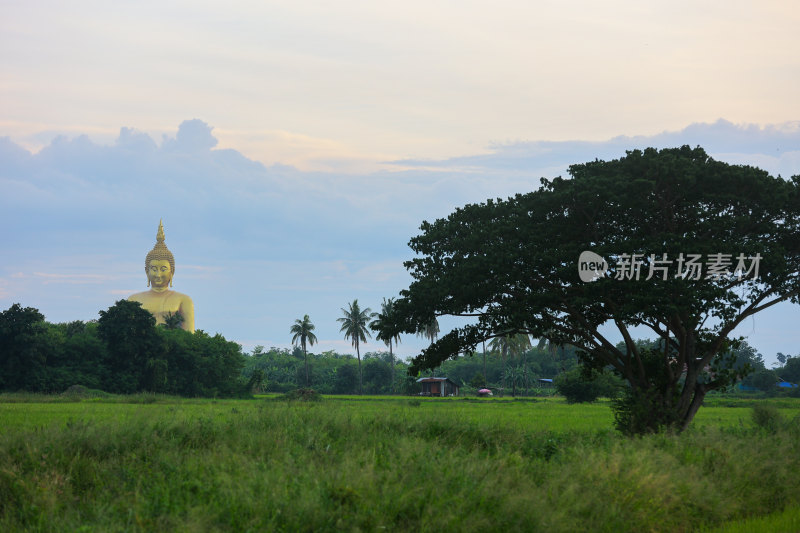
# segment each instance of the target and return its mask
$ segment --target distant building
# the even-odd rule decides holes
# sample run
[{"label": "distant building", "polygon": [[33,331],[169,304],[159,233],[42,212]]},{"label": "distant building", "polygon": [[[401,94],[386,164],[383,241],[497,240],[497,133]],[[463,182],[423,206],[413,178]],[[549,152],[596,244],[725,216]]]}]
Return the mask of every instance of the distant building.
[{"label": "distant building", "polygon": [[421,384],[422,388],[420,395],[425,396],[439,396],[443,397],[448,396],[458,396],[459,388],[457,384],[448,378],[444,377],[426,377],[424,378],[420,378],[416,381]]}]

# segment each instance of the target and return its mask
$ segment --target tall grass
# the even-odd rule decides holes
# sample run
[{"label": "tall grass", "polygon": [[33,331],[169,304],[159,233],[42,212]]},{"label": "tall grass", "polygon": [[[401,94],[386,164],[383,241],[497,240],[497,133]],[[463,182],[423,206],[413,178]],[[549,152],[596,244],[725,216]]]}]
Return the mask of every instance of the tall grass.
[{"label": "tall grass", "polygon": [[[28,404],[34,422],[7,419],[9,404],[0,404],[0,422],[11,421],[0,434],[0,531],[209,531],[332,531],[481,530],[538,531],[684,531],[772,513],[800,503],[800,432],[796,419],[768,432],[748,420],[738,425],[703,425],[680,436],[658,435],[626,440],[608,429],[596,429],[581,406],[567,406],[558,402],[514,403],[435,402],[326,400],[308,404],[269,400],[185,402],[161,399],[157,404],[54,404],[65,415],[59,420],[50,410],[37,419],[37,403]],[[550,411],[560,412],[565,422],[547,421]]]}]

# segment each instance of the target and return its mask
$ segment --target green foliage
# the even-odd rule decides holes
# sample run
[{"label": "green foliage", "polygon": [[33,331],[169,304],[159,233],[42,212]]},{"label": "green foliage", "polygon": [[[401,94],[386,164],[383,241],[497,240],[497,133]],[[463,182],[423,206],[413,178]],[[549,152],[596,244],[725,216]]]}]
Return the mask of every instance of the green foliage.
[{"label": "green foliage", "polygon": [[[446,218],[421,224],[422,233],[409,242],[417,257],[405,263],[414,281],[396,302],[399,328],[414,333],[433,316],[466,316],[475,320],[441,337],[411,363],[411,373],[437,367],[445,360],[476,349],[485,339],[522,333],[560,345],[573,345],[596,367],[611,366],[656,409],[679,430],[687,428],[708,391],[724,389],[747,373],[747,369],[732,367],[731,349],[736,347],[729,334],[748,317],[778,301],[798,301],[797,274],[800,264],[800,176],[784,181],[756,168],[723,163],[711,159],[702,148],[632,150],[616,161],[596,161],[570,166],[571,179],[544,180],[538,191],[460,208]],[[677,260],[698,253],[705,263],[715,254],[729,254],[731,275],[709,278],[707,268],[700,277],[676,275]],[[638,325],[656,333],[662,353],[656,375],[643,373],[643,356],[630,333]],[[578,256],[588,249],[610,261],[607,276],[585,284],[578,277]],[[630,279],[622,259],[641,258],[641,279]],[[606,340],[605,324],[615,325],[625,342],[621,349]],[[759,257],[759,275],[734,275],[740,257],[746,269]],[[662,277],[656,268],[665,253],[673,269]],[[666,389],[655,393],[656,382]]]},{"label": "green foliage", "polygon": [[[250,380],[256,370],[261,371],[267,385],[261,390],[282,393],[297,388],[304,383],[303,361],[302,355],[283,348],[273,348],[256,347],[251,355],[246,356],[242,376],[245,381]],[[395,360],[392,365],[393,355],[386,352],[366,353],[363,357],[363,385],[365,394],[417,394],[421,387],[415,382],[416,376],[407,375],[407,362]],[[358,391],[358,369],[355,356],[330,351],[322,353],[308,353],[309,369],[316,390],[324,394],[351,394]],[[538,389],[537,377],[553,377],[558,374],[560,368],[572,368],[578,363],[574,349],[566,348],[554,358],[550,352],[532,348],[517,358],[522,381],[518,382],[518,395],[542,394],[548,391]],[[483,374],[483,353],[464,355],[444,362],[438,370],[458,384],[471,383],[477,374]],[[504,366],[500,358],[487,354],[486,375],[486,385],[494,389],[500,388]],[[485,385],[482,379],[474,388],[481,388]]]},{"label": "green foliage", "polygon": [[682,416],[676,407],[678,390],[669,386],[671,378],[668,368],[662,365],[663,355],[657,342],[636,341],[643,372],[649,377],[649,382],[639,387],[625,387],[622,394],[613,400],[613,406],[616,429],[626,435],[632,435],[657,432],[667,429],[678,429]]},{"label": "green foliage", "polygon": [[110,395],[102,390],[90,389],[81,385],[72,385],[65,390],[62,394],[62,396],[69,399],[78,401],[80,400],[92,398],[108,398]]},{"label": "green foliage", "polygon": [[613,400],[614,420],[615,428],[623,434],[628,436],[659,432],[666,428],[674,428],[680,419],[679,413],[675,411],[670,400],[663,397],[663,393],[654,388],[644,389],[625,388],[621,395]]},{"label": "green foliage", "polygon": [[322,395],[313,389],[305,388],[301,388],[286,392],[280,399],[291,401],[314,402],[318,402],[322,401],[323,397]]},{"label": "green foliage", "polygon": [[7,389],[34,390],[42,390],[48,350],[49,339],[45,332],[44,316],[37,310],[29,307],[25,308],[18,304],[13,304],[9,309],[0,313],[0,388]]},{"label": "green foliage", "polygon": [[395,329],[396,321],[394,317],[395,310],[393,297],[388,299],[384,298],[381,307],[381,312],[373,315],[375,319],[370,324],[369,328],[376,332],[376,339],[384,342],[389,349],[391,372],[391,390],[393,394],[396,390],[395,363],[392,346],[400,342],[400,333]]},{"label": "green foliage", "polygon": [[417,328],[416,335],[426,339],[430,342],[434,342],[437,338],[440,331],[438,320],[435,316],[421,324],[421,326]]},{"label": "green foliage", "polygon": [[621,380],[609,372],[588,372],[581,368],[575,368],[557,376],[554,381],[554,385],[559,394],[563,395],[569,403],[576,403],[595,402],[599,397],[617,398],[622,387]]},{"label": "green foliage", "polygon": [[392,372],[391,363],[379,357],[364,357],[363,373],[366,384],[365,390],[367,394],[387,394],[392,392]]},{"label": "green foliage", "polygon": [[172,330],[181,328],[184,321],[183,315],[178,311],[174,312],[176,313],[168,312],[164,319],[165,322],[163,326],[168,329]]},{"label": "green foliage", "polygon": [[50,324],[33,308],[22,309],[17,303],[0,316],[0,363],[6,372],[0,373],[0,389],[40,392],[59,392],[83,388],[114,393],[145,391],[184,396],[239,396],[249,393],[248,384],[240,378],[244,357],[238,344],[227,341],[221,335],[210,336],[201,330],[193,334],[178,328],[156,327],[154,318],[136,302],[121,300],[107,310],[101,311],[98,322],[85,323],[78,321],[62,324]]},{"label": "green foliage", "polygon": [[186,396],[227,397],[251,394],[250,385],[241,379],[241,371],[244,365],[244,357],[238,344],[227,340],[219,334],[211,336],[199,329],[193,334],[181,329],[160,331],[167,346],[163,355],[166,373],[158,389],[148,389],[153,391]]},{"label": "green foliage", "polygon": [[484,376],[481,372],[476,372],[471,380],[470,379],[469,385],[475,389],[479,389],[484,387],[486,383],[486,380]]},{"label": "green foliage", "polygon": [[166,373],[165,362],[163,358],[164,348],[163,339],[156,328],[153,315],[141,307],[141,303],[125,300],[120,300],[107,310],[99,312],[98,335],[108,348],[108,358],[105,364],[109,371],[106,386],[109,392],[122,393],[130,393],[145,389],[158,391],[162,388]]},{"label": "green foliage", "polygon": [[778,382],[778,374],[773,370],[761,369],[746,378],[743,382],[745,385],[749,385],[761,391],[774,391]]},{"label": "green foliage", "polygon": [[371,337],[368,328],[368,322],[372,315],[370,308],[360,309],[357,299],[348,305],[347,309],[342,308],[343,317],[336,319],[342,324],[340,330],[344,335],[344,339],[350,339],[357,353],[359,376],[359,394],[363,394],[363,378],[361,364],[361,359],[359,347],[361,342],[366,342],[367,337]]},{"label": "green foliage", "polygon": [[785,421],[777,408],[771,405],[764,403],[759,403],[752,408],[752,419],[755,425],[771,433],[775,432],[785,424]]},{"label": "green foliage", "polygon": [[292,343],[295,344],[299,341],[299,342],[304,354],[306,385],[308,388],[310,384],[307,351],[307,344],[312,346],[316,343],[317,339],[313,331],[316,327],[311,322],[307,313],[302,320],[297,319],[290,329],[290,333],[292,333]]},{"label": "green foliage", "polygon": [[720,527],[712,530],[702,530],[708,533],[745,533],[762,532],[766,533],[783,532],[795,532],[800,531],[800,506],[793,507],[761,517],[750,518],[731,521]]},{"label": "green foliage", "polygon": [[369,325],[370,329],[376,332],[375,338],[385,343],[391,352],[392,343],[398,343],[400,339],[400,333],[390,328],[395,325],[394,314],[394,298],[385,299],[384,297],[381,307],[381,312],[374,314],[374,319]]},{"label": "green foliage", "polygon": [[335,387],[334,392],[341,394],[352,394],[360,390],[359,372],[355,364],[347,363],[336,368]]},{"label": "green foliage", "polygon": [[796,384],[800,384],[800,357],[792,357],[787,359],[785,365],[781,368],[777,370],[778,375],[784,380]]}]

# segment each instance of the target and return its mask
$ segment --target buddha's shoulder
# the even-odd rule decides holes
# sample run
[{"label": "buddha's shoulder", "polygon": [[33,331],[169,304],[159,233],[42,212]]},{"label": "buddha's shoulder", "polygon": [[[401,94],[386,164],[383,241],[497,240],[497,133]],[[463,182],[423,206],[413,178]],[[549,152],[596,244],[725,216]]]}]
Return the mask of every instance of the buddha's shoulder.
[{"label": "buddha's shoulder", "polygon": [[149,295],[149,291],[143,291],[145,292],[141,292],[133,294],[127,298],[127,300],[132,301],[140,302],[140,303],[145,301]]},{"label": "buddha's shoulder", "polygon": [[172,298],[177,298],[184,302],[192,304],[192,299],[187,295],[176,291],[172,291],[171,299]]}]

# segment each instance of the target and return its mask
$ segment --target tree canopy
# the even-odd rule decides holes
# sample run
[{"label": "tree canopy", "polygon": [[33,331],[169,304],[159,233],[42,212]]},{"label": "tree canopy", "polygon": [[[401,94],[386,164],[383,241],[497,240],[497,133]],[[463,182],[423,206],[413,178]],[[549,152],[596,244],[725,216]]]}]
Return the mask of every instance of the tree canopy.
[{"label": "tree canopy", "polygon": [[[538,191],[461,207],[445,219],[422,223],[421,234],[409,242],[417,257],[405,263],[414,280],[396,302],[396,330],[413,333],[440,315],[471,317],[473,322],[444,335],[412,361],[410,372],[433,367],[461,352],[474,351],[480,341],[519,332],[576,347],[587,366],[610,367],[630,384],[629,394],[618,409],[618,426],[636,432],[671,426],[682,430],[690,423],[707,392],[725,387],[748,370],[734,367],[730,355],[737,341],[730,334],[743,320],[780,301],[798,301],[800,262],[800,214],[799,175],[787,181],[754,167],[730,165],[710,158],[702,148],[632,150],[618,160],[581,163],[569,167],[570,178],[543,179]],[[659,340],[653,349],[634,342],[631,328],[645,327]],[[610,336],[620,336],[625,341],[618,346]]]},{"label": "tree canopy", "polygon": [[245,360],[239,344],[224,339],[220,334],[211,336],[200,330],[193,333],[164,326],[156,326],[154,317],[137,302],[122,300],[100,313],[99,320],[86,323],[78,321],[61,324],[49,324],[38,310],[15,304],[0,313],[0,390],[23,390],[35,392],[62,392],[74,384],[115,393],[129,393],[146,391],[187,396],[236,396],[249,394],[249,389],[240,377]]}]

